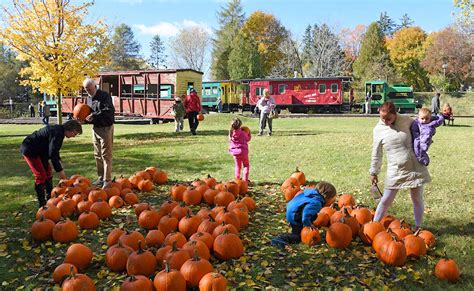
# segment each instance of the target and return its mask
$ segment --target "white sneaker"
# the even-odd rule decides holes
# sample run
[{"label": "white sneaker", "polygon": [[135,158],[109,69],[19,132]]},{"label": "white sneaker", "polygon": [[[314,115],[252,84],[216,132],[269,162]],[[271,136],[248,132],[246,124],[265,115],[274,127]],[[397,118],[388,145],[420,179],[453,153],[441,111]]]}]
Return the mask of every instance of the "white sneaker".
[{"label": "white sneaker", "polygon": [[111,182],[112,181],[104,181],[102,187],[100,188],[105,189],[106,189],[109,185]]},{"label": "white sneaker", "polygon": [[104,182],[103,180],[99,179],[96,180],[91,183],[91,184],[95,186],[100,188],[101,187],[103,186]]}]

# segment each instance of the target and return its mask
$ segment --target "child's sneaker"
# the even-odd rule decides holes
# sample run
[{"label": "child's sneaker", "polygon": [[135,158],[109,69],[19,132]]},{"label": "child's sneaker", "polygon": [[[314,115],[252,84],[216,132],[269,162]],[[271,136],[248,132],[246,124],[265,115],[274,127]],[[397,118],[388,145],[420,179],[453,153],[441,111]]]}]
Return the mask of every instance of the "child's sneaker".
[{"label": "child's sneaker", "polygon": [[271,241],[271,245],[278,247],[283,248],[290,244],[296,244],[300,242],[300,239],[298,235],[287,233],[289,234],[283,234],[273,238]]}]

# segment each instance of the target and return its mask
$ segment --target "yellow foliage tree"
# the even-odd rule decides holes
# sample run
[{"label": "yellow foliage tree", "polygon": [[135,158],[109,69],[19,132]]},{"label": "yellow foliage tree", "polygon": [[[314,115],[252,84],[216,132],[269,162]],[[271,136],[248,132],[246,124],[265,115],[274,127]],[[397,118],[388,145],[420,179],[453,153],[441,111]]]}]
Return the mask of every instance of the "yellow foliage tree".
[{"label": "yellow foliage tree", "polygon": [[284,56],[280,49],[280,46],[283,41],[289,37],[288,31],[285,28],[272,14],[268,14],[261,11],[256,11],[250,15],[243,26],[242,31],[247,34],[255,40],[258,46],[258,51],[261,57],[262,71],[264,77],[268,75],[273,67],[278,64],[278,61]]},{"label": "yellow foliage tree", "polygon": [[95,76],[100,68],[108,62],[110,47],[110,43],[108,39],[109,30],[106,24],[100,20],[90,24],[83,23],[88,13],[88,8],[94,3],[90,2],[79,5],[73,5],[70,0],[14,0],[11,9],[3,7],[3,21],[7,24],[5,28],[0,29],[0,39],[18,53],[17,59],[26,61],[29,65],[21,70],[20,74],[27,77],[22,85],[29,85],[35,90],[56,96],[58,105],[58,123],[62,124],[61,98],[63,94],[76,93],[85,76]]}]

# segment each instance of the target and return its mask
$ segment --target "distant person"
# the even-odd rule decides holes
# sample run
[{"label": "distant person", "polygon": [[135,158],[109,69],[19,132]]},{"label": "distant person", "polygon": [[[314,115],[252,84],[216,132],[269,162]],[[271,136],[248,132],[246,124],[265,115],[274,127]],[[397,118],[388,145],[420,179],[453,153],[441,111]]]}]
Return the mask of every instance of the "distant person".
[{"label": "distant person", "polygon": [[354,105],[354,90],[352,87],[349,92],[349,104],[350,110],[351,112]]},{"label": "distant person", "polygon": [[454,126],[454,117],[452,108],[449,103],[446,103],[443,105],[442,114],[444,118],[443,125],[444,127],[446,124],[446,119],[447,121],[449,126],[450,121]]},{"label": "distant person", "polygon": [[270,113],[274,110],[275,110],[275,103],[274,99],[270,96],[268,89],[264,89],[263,94],[263,95],[257,102],[256,106],[260,111],[259,127],[259,131],[258,136],[262,136],[267,124],[268,124],[269,132],[268,130],[268,135],[271,136],[273,132],[272,127],[272,118],[269,117]]},{"label": "distant person", "polygon": [[198,115],[201,111],[201,102],[199,97],[197,94],[196,89],[192,88],[189,95],[187,95],[184,101],[184,104],[189,123],[190,131],[192,135],[196,135],[196,131],[198,127],[199,123],[198,119],[197,118]]},{"label": "distant person", "polygon": [[386,151],[387,164],[383,195],[376,209],[373,221],[380,221],[386,214],[395,197],[399,190],[409,188],[414,211],[415,224],[417,228],[421,227],[423,218],[424,207],[423,196],[423,185],[431,181],[431,178],[427,168],[418,161],[413,150],[413,144],[410,129],[413,119],[408,116],[397,114],[395,105],[391,102],[386,102],[381,105],[379,112],[380,118],[373,131],[373,139],[371,164],[369,172],[371,181],[373,185],[377,184],[382,165],[383,150]]},{"label": "distant person", "polygon": [[221,113],[223,109],[223,104],[222,99],[219,95],[217,98],[217,109],[219,113]]},{"label": "distant person", "polygon": [[51,114],[50,111],[50,106],[45,102],[44,102],[42,107],[43,117],[43,123],[44,125],[48,125],[49,123],[49,119]]},{"label": "distant person", "polygon": [[289,223],[291,227],[291,233],[282,234],[272,239],[271,244],[278,247],[284,247],[289,244],[296,244],[301,242],[301,232],[303,228],[312,226],[312,222],[317,218],[317,215],[324,206],[335,197],[337,193],[335,187],[331,184],[324,181],[320,181],[315,188],[305,188],[302,193],[296,196],[288,202],[286,212],[286,219]]},{"label": "distant person", "polygon": [[238,118],[234,118],[231,124],[231,127],[229,131],[229,153],[233,156],[235,164],[235,179],[241,179],[241,170],[243,165],[243,181],[248,182],[249,178],[249,172],[250,168],[249,161],[249,156],[248,143],[251,139],[251,134],[241,129],[242,121]]},{"label": "distant person", "polygon": [[28,108],[30,112],[30,117],[35,117],[35,108],[33,104],[34,103],[30,103],[28,107]]},{"label": "distant person", "polygon": [[368,90],[365,98],[365,114],[371,114],[371,108],[372,94],[370,90]]},{"label": "distant person", "polygon": [[175,131],[177,132],[181,132],[179,131],[183,130],[184,124],[184,118],[186,113],[183,102],[181,101],[187,96],[184,94],[180,97],[178,97],[174,98],[175,102],[172,106],[172,115],[174,116],[175,122]]},{"label": "distant person", "polygon": [[74,137],[78,134],[82,134],[82,126],[77,120],[70,120],[61,125],[48,125],[34,132],[26,137],[23,141],[21,145],[20,151],[32,172],[35,179],[35,189],[40,208],[45,205],[47,200],[51,197],[51,192],[53,187],[51,166],[49,162],[50,159],[54,169],[58,173],[59,179],[67,179],[61,162],[60,153],[64,138],[69,138]]},{"label": "distant person", "polygon": [[436,92],[436,95],[432,98],[431,107],[431,111],[433,115],[438,115],[440,112],[440,92]]},{"label": "distant person", "polygon": [[95,80],[88,78],[83,81],[83,87],[88,94],[87,103],[92,108],[92,113],[86,117],[86,121],[93,124],[92,133],[93,137],[94,153],[98,178],[93,183],[98,187],[105,187],[112,181],[112,164],[113,150],[114,120],[114,113],[115,111],[112,99],[108,93],[97,88]]},{"label": "distant person", "polygon": [[444,122],[444,118],[441,114],[432,117],[430,109],[425,108],[421,108],[418,113],[418,118],[414,120],[411,126],[411,132],[413,140],[413,146],[415,154],[419,162],[424,166],[428,166],[430,161],[429,157],[427,153],[428,149],[432,142],[432,138],[436,132],[436,127],[438,127]]},{"label": "distant person", "polygon": [[43,101],[39,101],[41,102],[38,102],[38,114],[41,119],[43,116]]}]

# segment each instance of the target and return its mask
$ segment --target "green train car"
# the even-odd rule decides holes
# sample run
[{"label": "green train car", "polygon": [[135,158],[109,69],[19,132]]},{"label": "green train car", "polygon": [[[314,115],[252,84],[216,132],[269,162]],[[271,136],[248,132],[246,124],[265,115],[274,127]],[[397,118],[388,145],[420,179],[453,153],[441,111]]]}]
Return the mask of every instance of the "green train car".
[{"label": "green train car", "polygon": [[[228,80],[224,80],[220,81],[210,81],[202,83],[202,92],[201,96],[202,102],[202,106],[208,110],[215,111],[221,111],[228,112],[237,111],[241,103],[238,92],[238,87],[240,84],[240,82]],[[221,100],[221,108],[219,108],[218,100]]]},{"label": "green train car", "polygon": [[389,101],[393,102],[396,107],[400,113],[413,113],[416,111],[417,105],[414,99],[413,88],[409,86],[401,84],[396,84],[390,85],[384,81],[377,80],[375,81],[369,81],[365,82],[365,96],[370,93],[372,97],[371,105],[372,111],[374,113],[378,112],[378,108],[385,102]]}]

